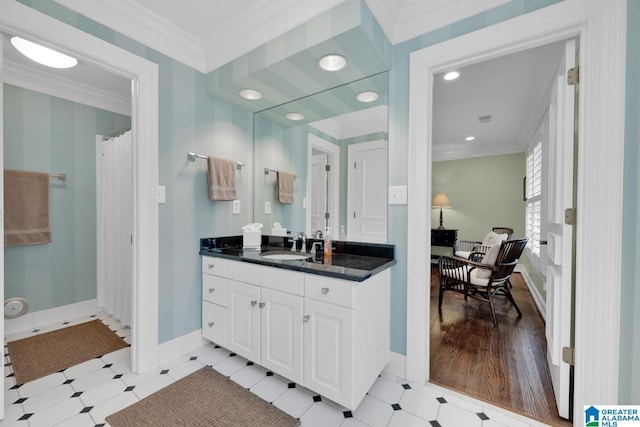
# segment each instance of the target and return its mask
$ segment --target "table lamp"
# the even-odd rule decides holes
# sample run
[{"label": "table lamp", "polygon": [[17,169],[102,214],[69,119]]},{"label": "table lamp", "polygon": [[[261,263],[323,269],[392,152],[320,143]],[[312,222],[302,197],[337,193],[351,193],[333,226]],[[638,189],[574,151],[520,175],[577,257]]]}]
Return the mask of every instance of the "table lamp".
[{"label": "table lamp", "polygon": [[433,208],[439,207],[440,209],[439,225],[438,229],[441,230],[446,229],[443,225],[443,213],[442,208],[451,208],[451,204],[449,200],[447,194],[437,194],[433,197],[432,204]]}]

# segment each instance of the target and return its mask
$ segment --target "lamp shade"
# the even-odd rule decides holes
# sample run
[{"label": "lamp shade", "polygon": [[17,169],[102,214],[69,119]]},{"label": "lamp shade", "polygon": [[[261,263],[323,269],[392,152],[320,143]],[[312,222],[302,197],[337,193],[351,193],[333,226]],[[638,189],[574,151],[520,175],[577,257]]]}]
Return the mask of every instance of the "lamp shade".
[{"label": "lamp shade", "polygon": [[433,198],[432,203],[432,207],[441,207],[450,208],[451,204],[447,195],[442,193],[440,194],[436,194]]}]

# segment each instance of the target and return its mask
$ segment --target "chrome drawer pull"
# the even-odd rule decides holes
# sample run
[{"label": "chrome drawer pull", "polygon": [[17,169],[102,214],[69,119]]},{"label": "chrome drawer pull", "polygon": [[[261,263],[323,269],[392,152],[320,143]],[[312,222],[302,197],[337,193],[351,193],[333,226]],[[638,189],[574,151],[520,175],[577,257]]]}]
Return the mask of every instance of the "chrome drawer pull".
[{"label": "chrome drawer pull", "polygon": [[260,302],[259,304],[259,308],[261,308],[261,309],[265,307],[263,306],[267,305],[263,302]]},{"label": "chrome drawer pull", "polygon": [[252,307],[255,307],[257,303],[257,301],[253,300],[255,301],[251,301],[250,303]]},{"label": "chrome drawer pull", "polygon": [[325,295],[329,293],[329,288],[324,287],[326,288],[322,288],[321,292]]},{"label": "chrome drawer pull", "polygon": [[303,318],[303,322],[309,322],[310,318],[310,315],[304,315]]},{"label": "chrome drawer pull", "polygon": [[209,293],[213,293],[215,289],[214,288],[210,288],[208,289]]},{"label": "chrome drawer pull", "polygon": [[213,327],[214,326],[214,322],[209,322],[208,325],[209,327]]},{"label": "chrome drawer pull", "polygon": [[215,265],[213,264],[208,264],[208,268],[211,269],[215,267]]}]

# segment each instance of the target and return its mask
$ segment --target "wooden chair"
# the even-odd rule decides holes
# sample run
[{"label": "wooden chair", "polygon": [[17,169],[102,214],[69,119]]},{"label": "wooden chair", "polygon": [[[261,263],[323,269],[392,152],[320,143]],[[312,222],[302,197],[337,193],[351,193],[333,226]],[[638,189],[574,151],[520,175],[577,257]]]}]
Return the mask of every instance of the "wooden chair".
[{"label": "wooden chair", "polygon": [[494,307],[494,297],[503,296],[514,306],[519,318],[523,316],[511,293],[509,279],[527,243],[528,238],[520,239],[504,241],[499,245],[494,246],[486,253],[472,253],[469,259],[453,256],[454,257],[444,256],[439,259],[439,272],[440,278],[438,307],[441,308],[445,291],[454,291],[464,295],[465,300],[470,297],[489,303],[494,326],[498,328]]}]

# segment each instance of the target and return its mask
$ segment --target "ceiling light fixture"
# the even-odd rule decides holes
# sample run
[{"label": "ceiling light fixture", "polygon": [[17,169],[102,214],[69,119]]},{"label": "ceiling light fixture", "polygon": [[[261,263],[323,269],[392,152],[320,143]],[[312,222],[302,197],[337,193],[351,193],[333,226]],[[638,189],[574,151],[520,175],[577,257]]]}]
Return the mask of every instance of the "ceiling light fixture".
[{"label": "ceiling light fixture", "polygon": [[460,75],[459,72],[455,71],[451,71],[447,73],[446,73],[443,78],[448,81],[457,79],[459,76]]},{"label": "ceiling light fixture", "polygon": [[465,141],[471,141],[475,140],[475,137],[473,136],[467,136],[465,139]]},{"label": "ceiling light fixture", "polygon": [[360,93],[359,93],[356,98],[359,102],[366,103],[374,102],[375,101],[379,98],[379,94],[377,92],[373,91],[365,91]]},{"label": "ceiling light fixture", "polygon": [[300,113],[292,112],[293,113],[288,113],[285,117],[290,120],[295,121],[299,121],[304,119],[304,115]]},{"label": "ceiling light fixture", "polygon": [[320,58],[318,62],[318,66],[322,69],[327,71],[331,71],[333,72],[341,70],[346,66],[347,62],[347,58],[341,55],[337,54],[327,54]]},{"label": "ceiling light fixture", "polygon": [[76,66],[78,62],[76,58],[63,54],[54,50],[18,37],[12,37],[11,40],[12,45],[23,55],[36,62],[49,67],[62,69]]},{"label": "ceiling light fixture", "polygon": [[261,92],[257,90],[248,88],[244,88],[246,89],[243,89],[238,92],[239,96],[245,99],[250,100],[258,100],[262,98],[263,96]]}]

